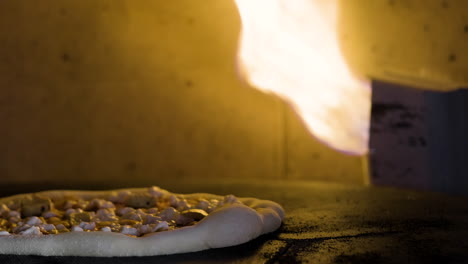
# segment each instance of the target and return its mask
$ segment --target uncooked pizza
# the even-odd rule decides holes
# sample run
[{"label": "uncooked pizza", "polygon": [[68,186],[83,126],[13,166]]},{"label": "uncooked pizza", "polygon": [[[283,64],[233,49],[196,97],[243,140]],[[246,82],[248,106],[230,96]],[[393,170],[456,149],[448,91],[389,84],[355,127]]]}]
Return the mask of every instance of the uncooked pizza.
[{"label": "uncooked pizza", "polygon": [[191,252],[214,248],[238,245],[275,230],[280,226],[284,216],[284,211],[280,205],[271,201],[252,198],[239,198],[232,195],[222,196],[204,193],[186,194],[176,194],[157,187],[136,189],[123,189],[107,191],[49,191],[17,195],[0,199],[0,254],[12,254],[58,256],[139,256],[160,255]]}]

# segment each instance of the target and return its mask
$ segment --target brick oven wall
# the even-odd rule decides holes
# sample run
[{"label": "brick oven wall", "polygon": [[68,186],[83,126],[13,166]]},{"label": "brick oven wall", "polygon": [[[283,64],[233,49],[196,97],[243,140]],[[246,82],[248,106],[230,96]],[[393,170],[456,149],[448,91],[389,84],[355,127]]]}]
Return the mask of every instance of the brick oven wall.
[{"label": "brick oven wall", "polygon": [[204,0],[202,6],[199,0],[164,1],[102,0],[53,0],[33,4],[29,1],[3,0],[0,5],[0,183],[45,182],[89,182],[130,181],[142,184],[156,184],[166,178],[181,178],[212,177],[323,180],[347,182],[360,184],[364,182],[364,158],[345,156],[319,143],[309,135],[291,109],[281,99],[249,88],[239,80],[234,66],[240,22],[233,1]]}]

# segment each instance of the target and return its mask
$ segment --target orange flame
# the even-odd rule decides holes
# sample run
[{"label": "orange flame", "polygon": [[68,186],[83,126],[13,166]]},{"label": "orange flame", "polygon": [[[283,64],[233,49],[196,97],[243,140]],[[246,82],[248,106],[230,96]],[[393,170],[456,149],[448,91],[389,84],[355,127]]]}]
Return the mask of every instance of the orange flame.
[{"label": "orange flame", "polygon": [[350,71],[340,51],[337,33],[337,0],[236,0],[243,26],[241,34],[238,56],[239,66],[244,78],[255,87],[275,93],[283,97],[294,105],[297,112],[302,118],[313,135],[332,147],[348,153],[363,154],[367,151],[370,113],[370,88],[369,83],[354,76]]}]

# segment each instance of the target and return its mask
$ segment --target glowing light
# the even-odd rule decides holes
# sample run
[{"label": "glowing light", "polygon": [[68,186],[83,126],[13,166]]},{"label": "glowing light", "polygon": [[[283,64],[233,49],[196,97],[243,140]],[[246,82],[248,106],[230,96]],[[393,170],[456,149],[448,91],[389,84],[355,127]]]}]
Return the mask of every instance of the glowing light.
[{"label": "glowing light", "polygon": [[308,128],[318,139],[335,148],[348,153],[362,154],[367,151],[369,127],[370,105],[370,90],[369,83],[356,77],[350,72],[340,51],[338,40],[336,23],[337,9],[337,0],[236,0],[243,26],[240,40],[239,57],[239,68],[242,75],[255,87],[276,93],[290,102],[305,122]]}]

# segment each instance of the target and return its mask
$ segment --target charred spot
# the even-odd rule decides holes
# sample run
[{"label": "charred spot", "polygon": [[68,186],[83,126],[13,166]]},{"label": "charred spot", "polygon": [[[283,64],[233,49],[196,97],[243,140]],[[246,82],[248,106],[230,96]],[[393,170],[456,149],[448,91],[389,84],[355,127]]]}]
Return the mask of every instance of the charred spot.
[{"label": "charred spot", "polygon": [[65,62],[69,62],[70,60],[70,55],[68,53],[64,52],[61,56],[62,61]]},{"label": "charred spot", "polygon": [[418,144],[418,142],[417,138],[413,137],[409,137],[408,140],[408,145],[411,147],[416,147]]},{"label": "charred spot", "polygon": [[391,123],[391,128],[396,129],[408,129],[414,126],[410,123],[405,121],[398,121],[400,122],[396,122],[392,124]]},{"label": "charred spot", "polygon": [[464,26],[464,32],[467,33],[468,33],[468,24]]},{"label": "charred spot", "polygon": [[429,32],[430,30],[430,26],[428,24],[424,24],[423,27],[424,32]]},{"label": "charred spot", "polygon": [[190,87],[194,86],[193,85],[193,82],[191,80],[187,80],[185,83],[185,86]]},{"label": "charred spot", "polygon": [[397,132],[401,130],[409,130],[418,125],[422,122],[424,122],[422,113],[419,109],[402,104],[398,103],[388,103],[376,102],[372,105],[371,118],[371,128],[370,126],[371,133],[393,133]]},{"label": "charred spot", "polygon": [[68,12],[67,9],[63,8],[60,8],[59,11],[60,15],[65,16],[69,13]]},{"label": "charred spot", "polygon": [[424,147],[427,146],[427,142],[425,138],[421,137],[419,137],[419,141],[420,145]]},{"label": "charred spot", "polygon": [[451,62],[455,62],[456,60],[456,55],[452,53],[453,54],[449,54],[448,61]]},{"label": "charred spot", "polygon": [[42,205],[44,206],[41,206],[41,212],[45,212],[46,210],[46,206]]},{"label": "charred spot", "polygon": [[418,117],[419,116],[415,114],[408,111],[407,112],[403,112],[400,114],[400,118],[404,119],[408,119],[412,120],[413,119],[417,119]]},{"label": "charred spot", "polygon": [[384,103],[376,103],[372,105],[372,114],[375,115],[384,115],[389,112],[399,110],[406,110],[406,108],[404,105],[396,103],[388,103],[390,104]]},{"label": "charred spot", "polygon": [[393,113],[399,111],[403,113],[409,112],[409,111],[403,104],[395,103],[377,103],[377,102],[372,105],[371,113],[371,117],[373,121],[378,122],[383,119],[388,114]]},{"label": "charred spot", "polygon": [[410,167],[407,167],[397,175],[395,176],[398,178],[403,179],[401,178],[406,178],[411,177],[414,173],[414,169]]},{"label": "charred spot", "polygon": [[443,9],[444,8],[448,8],[449,6],[448,2],[446,1],[442,1],[441,5]]},{"label": "charred spot", "polygon": [[126,170],[132,172],[130,171],[135,171],[137,169],[137,165],[136,162],[132,161],[131,161],[127,163],[125,167]]}]

